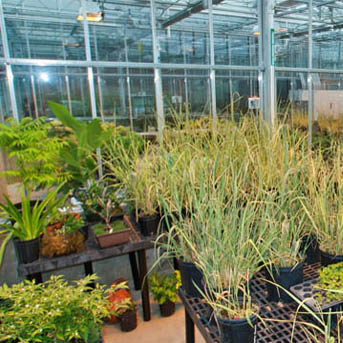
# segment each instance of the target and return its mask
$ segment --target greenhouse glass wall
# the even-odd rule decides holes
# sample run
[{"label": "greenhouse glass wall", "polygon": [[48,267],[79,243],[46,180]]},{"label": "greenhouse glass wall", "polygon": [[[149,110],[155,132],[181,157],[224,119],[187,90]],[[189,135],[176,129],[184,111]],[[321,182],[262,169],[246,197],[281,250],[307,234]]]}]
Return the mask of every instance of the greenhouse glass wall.
[{"label": "greenhouse glass wall", "polygon": [[321,115],[328,115],[340,118],[343,114],[343,50],[342,46],[343,28],[343,1],[330,0],[93,0],[0,0],[0,116],[2,120],[10,116],[19,119],[26,116],[51,116],[47,100],[63,103],[74,116],[85,120],[97,117],[144,132],[161,131],[165,123],[176,114],[182,113],[194,118],[208,115],[232,118],[260,108],[265,119],[271,122],[288,111],[302,111],[307,114],[310,133],[313,121]]}]

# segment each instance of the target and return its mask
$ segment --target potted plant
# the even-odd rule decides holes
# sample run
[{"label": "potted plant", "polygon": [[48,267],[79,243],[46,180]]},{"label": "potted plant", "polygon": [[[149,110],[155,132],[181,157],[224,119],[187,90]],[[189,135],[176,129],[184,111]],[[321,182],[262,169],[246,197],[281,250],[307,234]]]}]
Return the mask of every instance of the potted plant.
[{"label": "potted plant", "polygon": [[[112,302],[110,308],[111,315],[119,318],[121,330],[124,332],[128,332],[134,330],[137,326],[137,315],[136,306],[131,297],[125,296],[125,297],[116,302]],[[125,290],[130,289],[126,281],[116,283],[111,285],[110,292],[114,293],[120,290]]]},{"label": "potted plant", "polygon": [[93,213],[100,221],[92,225],[92,229],[96,237],[98,243],[101,248],[105,248],[125,243],[130,239],[131,229],[126,226],[123,221],[123,212],[120,206],[120,202],[116,194],[114,186],[109,186],[100,181],[95,184],[92,184],[84,199],[82,199],[85,205],[86,213]]},{"label": "potted plant", "polygon": [[[0,234],[5,233],[7,236],[2,243],[2,247],[0,251],[3,253],[4,247],[12,236],[19,263],[30,263],[39,258],[39,237],[42,235],[50,220],[49,216],[53,215],[59,206],[65,201],[64,197],[58,198],[58,193],[62,186],[53,189],[43,201],[35,203],[33,207],[31,207],[30,200],[30,190],[26,195],[22,194],[21,197],[21,211],[16,207],[6,195],[5,198],[5,204],[0,204],[0,210],[3,217],[9,220],[13,224],[1,224],[4,229],[0,230]],[[2,260],[2,256],[0,256],[0,260]]]},{"label": "potted plant", "polygon": [[108,303],[104,287],[97,284],[94,289],[88,285],[98,279],[94,274],[75,282],[75,285],[70,285],[60,276],[52,276],[46,283],[37,284],[33,281],[22,282],[9,287],[5,285],[0,288],[0,298],[7,302],[7,306],[1,307],[0,316],[0,341],[8,340],[12,342],[40,342],[44,343],[59,342],[74,342],[87,343],[100,342],[101,328],[103,320],[109,316]]},{"label": "potted plant", "polygon": [[269,235],[276,238],[272,242],[268,256],[269,262],[266,272],[268,299],[272,301],[279,301],[280,299],[285,302],[290,302],[294,300],[284,290],[290,290],[290,287],[303,281],[303,268],[305,259],[303,246],[306,233],[307,217],[302,209],[301,198],[295,190],[283,190],[279,191],[273,190],[264,195],[264,199],[260,212],[262,224],[266,225]]},{"label": "potted plant", "polygon": [[171,275],[166,275],[160,274],[155,271],[149,278],[149,283],[153,298],[158,302],[160,308],[160,312],[162,317],[167,317],[172,315],[175,311],[175,304],[177,300],[177,293],[178,289],[181,284],[180,272],[176,271]]},{"label": "potted plant", "polygon": [[41,241],[41,255],[49,257],[65,255],[73,253],[79,253],[85,249],[85,237],[81,230],[84,226],[84,222],[79,213],[72,213],[70,207],[65,207],[62,209],[58,209],[57,215],[53,217],[46,229]]},{"label": "potted plant", "polygon": [[342,172],[343,170],[341,165],[342,151],[338,148],[331,165],[322,160],[320,156],[316,157],[316,165],[312,168],[313,172],[309,189],[309,202],[304,205],[304,209],[314,229],[319,245],[322,265],[327,266],[327,265],[343,261],[343,218],[342,214],[343,208],[343,195]]}]

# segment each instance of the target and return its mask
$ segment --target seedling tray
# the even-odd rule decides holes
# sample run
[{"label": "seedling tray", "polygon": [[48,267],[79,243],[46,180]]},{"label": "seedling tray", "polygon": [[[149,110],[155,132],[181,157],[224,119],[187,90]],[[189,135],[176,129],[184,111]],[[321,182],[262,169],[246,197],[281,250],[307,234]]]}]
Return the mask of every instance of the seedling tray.
[{"label": "seedling tray", "polygon": [[[258,322],[256,333],[256,343],[307,343],[314,342],[312,334],[317,338],[317,342],[325,342],[325,339],[320,332],[309,333],[310,328],[302,326],[301,322],[307,322],[308,318],[302,314],[297,313],[298,308],[298,304],[294,303],[287,304],[268,302],[264,273],[260,273],[253,278],[251,285],[251,292],[253,297],[257,300],[260,305],[260,315],[263,319],[263,322]],[[207,343],[220,343],[220,336],[216,322],[209,317],[210,310],[208,305],[202,299],[187,296],[181,287],[179,293],[181,299],[185,306],[186,310],[193,322],[198,328]],[[304,279],[307,281],[318,277],[318,270],[320,264],[309,265],[304,267]],[[337,332],[333,330],[331,335],[336,336]],[[296,323],[293,322],[296,318]]]},{"label": "seedling tray", "polygon": [[325,290],[316,289],[315,286],[318,282],[318,278],[313,278],[315,279],[308,280],[300,284],[291,287],[291,292],[295,295],[302,301],[310,308],[315,312],[328,312],[329,310],[333,311],[337,311],[341,309],[343,305],[343,299],[338,301],[334,301],[326,303],[320,306],[318,301],[316,301],[316,295],[320,294],[325,295]]}]

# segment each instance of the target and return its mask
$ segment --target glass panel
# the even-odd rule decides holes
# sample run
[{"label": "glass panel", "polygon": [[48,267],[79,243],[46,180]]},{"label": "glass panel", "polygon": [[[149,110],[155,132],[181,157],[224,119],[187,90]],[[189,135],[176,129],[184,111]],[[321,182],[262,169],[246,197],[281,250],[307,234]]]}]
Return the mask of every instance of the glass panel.
[{"label": "glass panel", "polygon": [[241,115],[246,113],[249,111],[248,104],[248,97],[259,97],[258,78],[257,72],[242,72],[216,71],[216,72],[216,94],[217,110],[218,116],[237,119]]},{"label": "glass panel", "polygon": [[99,61],[119,61],[142,62],[153,62],[152,47],[152,42],[150,18],[150,7],[126,6],[115,6],[110,4],[106,4],[104,21],[98,24],[94,23],[89,23],[90,31],[90,39],[93,59]]},{"label": "glass panel", "polygon": [[79,13],[80,1],[75,1],[64,2],[61,8],[59,1],[45,1],[44,5],[40,2],[31,1],[28,5],[19,7],[12,1],[8,0],[4,2],[4,11],[10,51],[11,57],[24,58],[55,59],[85,60],[84,38],[82,22],[75,20]]},{"label": "glass panel", "polygon": [[34,117],[39,116],[45,116],[49,117],[53,116],[48,104],[49,100],[57,102],[66,106],[75,117],[91,118],[89,91],[86,68],[47,67],[31,67],[15,66],[13,71],[19,117],[23,117],[30,116]]},{"label": "glass panel", "polygon": [[203,13],[198,14],[194,14],[188,18],[186,18],[165,29],[158,30],[160,49],[160,58],[162,63],[174,63],[197,64],[209,64],[209,45],[208,22],[208,15]]},{"label": "glass panel", "polygon": [[12,116],[12,112],[10,104],[10,100],[8,91],[8,87],[6,77],[5,66],[2,64],[0,64],[0,121],[4,122],[3,121],[7,118]]}]

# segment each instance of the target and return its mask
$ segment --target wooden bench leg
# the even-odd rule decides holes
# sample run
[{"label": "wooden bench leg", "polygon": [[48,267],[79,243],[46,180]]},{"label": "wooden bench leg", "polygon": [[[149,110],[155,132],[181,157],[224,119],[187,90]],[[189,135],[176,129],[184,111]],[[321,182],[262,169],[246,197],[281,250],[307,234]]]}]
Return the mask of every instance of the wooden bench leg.
[{"label": "wooden bench leg", "polygon": [[147,267],[146,254],[145,250],[139,250],[138,252],[139,266],[140,274],[141,294],[142,298],[143,316],[144,321],[149,321],[151,318],[150,300],[149,295],[149,290],[148,281],[145,277],[147,274]]},{"label": "wooden bench leg", "polygon": [[139,275],[136,256],[135,252],[130,252],[129,255],[130,262],[132,274],[134,282],[135,290],[139,290],[141,289],[141,285]]}]

